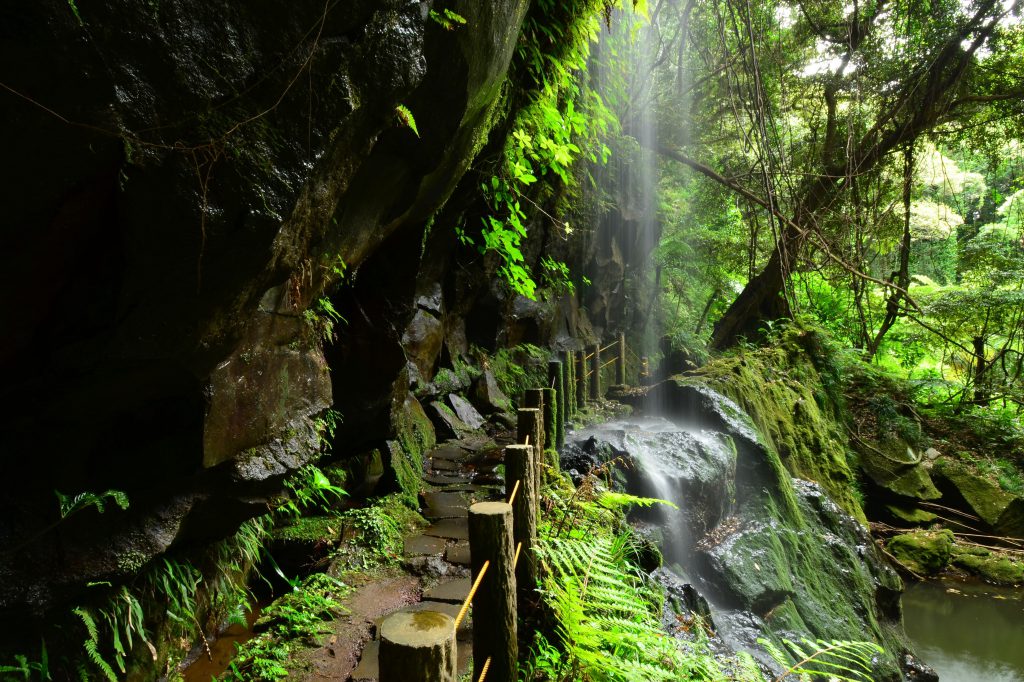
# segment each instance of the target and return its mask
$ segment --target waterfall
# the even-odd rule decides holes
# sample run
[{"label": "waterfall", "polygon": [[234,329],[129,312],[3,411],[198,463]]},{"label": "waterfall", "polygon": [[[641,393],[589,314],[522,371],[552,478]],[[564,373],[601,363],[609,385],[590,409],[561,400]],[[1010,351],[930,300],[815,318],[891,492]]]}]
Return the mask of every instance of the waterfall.
[{"label": "waterfall", "polygon": [[643,417],[604,423],[575,432],[571,438],[578,443],[593,438],[596,442],[607,443],[616,453],[628,453],[626,469],[623,474],[627,488],[638,495],[665,500],[675,506],[657,505],[649,509],[636,511],[636,515],[658,531],[665,564],[682,575],[688,572],[694,543],[727,514],[732,500],[732,485],[735,475],[735,452],[727,438],[694,424],[678,424],[661,417]]}]

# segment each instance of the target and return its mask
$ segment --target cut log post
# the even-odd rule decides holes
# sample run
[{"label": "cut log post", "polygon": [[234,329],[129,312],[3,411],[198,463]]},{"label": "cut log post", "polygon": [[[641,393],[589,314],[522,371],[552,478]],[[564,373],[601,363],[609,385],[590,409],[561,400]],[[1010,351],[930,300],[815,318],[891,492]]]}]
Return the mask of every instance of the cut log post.
[{"label": "cut log post", "polygon": [[[540,408],[520,408],[517,415],[517,443],[535,445],[542,442],[542,422]],[[534,498],[534,506],[539,509],[539,493],[543,480],[540,457],[535,457],[534,461],[537,486]]]},{"label": "cut log post", "polygon": [[576,397],[578,408],[581,410],[585,408],[588,391],[587,390],[587,369],[586,354],[583,350],[576,353],[576,373],[577,377],[576,390]]},{"label": "cut log post", "polygon": [[616,384],[623,386],[626,384],[626,341],[624,333],[620,333],[618,340],[617,353],[615,365],[616,380]]},{"label": "cut log post", "polygon": [[564,441],[564,425],[559,412],[561,403],[558,399],[559,393],[553,388],[544,388],[544,411],[545,441],[547,449],[544,454],[545,461],[551,464],[547,452],[559,450]]},{"label": "cut log post", "polygon": [[562,352],[564,386],[563,395],[563,401],[565,406],[563,423],[566,423],[574,418],[576,413],[575,398],[575,356],[574,351],[568,350]]},{"label": "cut log post", "polygon": [[454,682],[458,681],[455,620],[447,614],[429,611],[394,613],[382,622],[380,633],[379,669],[381,682],[406,682],[413,680],[428,682]]},{"label": "cut log post", "polygon": [[600,378],[601,364],[600,346],[595,344],[589,349],[590,361],[589,393],[592,400],[599,400],[601,396],[601,382]]},{"label": "cut log post", "polygon": [[550,418],[547,410],[545,414],[545,430],[552,435],[547,438],[547,447],[557,450],[562,445],[557,438],[566,417],[565,412],[566,408],[564,396],[564,386],[566,378],[566,365],[560,361],[550,361],[548,374],[549,384],[548,388],[552,390],[551,394],[545,393],[545,399],[551,402],[553,408],[550,412]]},{"label": "cut log post", "polygon": [[490,564],[473,601],[473,679],[478,680],[488,657],[491,661],[487,682],[516,682],[518,673],[517,603],[516,584],[513,565],[514,557],[512,507],[505,502],[481,502],[470,506],[468,514],[468,526],[471,551],[472,575],[475,581],[486,561]]},{"label": "cut log post", "polygon": [[533,551],[537,530],[537,510],[532,502],[536,497],[538,483],[535,477],[536,471],[534,460],[537,451],[531,445],[508,445],[504,451],[506,500],[519,482],[519,489],[511,504],[513,517],[513,539],[515,547],[522,543],[515,575],[520,591],[533,590],[537,582],[536,561]]},{"label": "cut log post", "polygon": [[536,408],[538,411],[538,417],[541,421],[541,427],[539,431],[539,440],[535,441],[531,440],[531,444],[535,446],[538,450],[539,456],[543,459],[543,453],[548,445],[548,440],[546,436],[547,428],[545,421],[544,391],[540,388],[534,389],[526,389],[524,396],[524,406],[527,408]]}]

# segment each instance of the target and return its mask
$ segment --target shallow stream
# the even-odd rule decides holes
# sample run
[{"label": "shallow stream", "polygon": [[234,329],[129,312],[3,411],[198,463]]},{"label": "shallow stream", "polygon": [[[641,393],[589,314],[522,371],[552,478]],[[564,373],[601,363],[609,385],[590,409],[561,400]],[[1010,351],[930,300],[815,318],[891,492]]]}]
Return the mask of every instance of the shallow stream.
[{"label": "shallow stream", "polygon": [[904,621],[907,634],[911,639],[920,658],[935,669],[942,682],[1024,682],[1024,589],[1000,588],[984,584],[952,582],[923,582],[910,585],[903,596]]}]

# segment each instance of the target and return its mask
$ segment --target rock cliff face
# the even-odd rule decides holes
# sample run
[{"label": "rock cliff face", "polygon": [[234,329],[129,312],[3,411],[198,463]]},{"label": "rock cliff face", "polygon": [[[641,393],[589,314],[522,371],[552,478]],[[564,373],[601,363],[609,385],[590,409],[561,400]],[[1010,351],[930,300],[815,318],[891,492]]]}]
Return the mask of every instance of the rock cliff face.
[{"label": "rock cliff face", "polygon": [[[0,9],[7,235],[3,259],[5,332],[0,344],[5,410],[0,427],[5,477],[2,542],[13,551],[0,558],[3,605],[37,610],[80,589],[86,580],[117,579],[170,547],[220,537],[265,507],[283,477],[313,457],[320,441],[314,418],[332,403],[332,381],[309,310],[343,268],[365,283],[385,280],[393,298],[410,308],[424,223],[448,198],[487,133],[527,6],[526,0],[448,3],[468,22],[463,30],[448,31],[429,18],[430,2],[390,1],[257,3],[180,0],[46,0]],[[55,489],[65,493],[127,491],[131,508],[59,521]],[[404,369],[405,357],[378,357],[373,337],[361,337],[363,356]],[[383,313],[390,329],[404,330],[409,320],[382,305],[373,314]],[[404,121],[399,104],[411,111],[419,136]],[[390,252],[381,246],[408,241],[412,248]],[[377,377],[370,401],[384,395]]]}]

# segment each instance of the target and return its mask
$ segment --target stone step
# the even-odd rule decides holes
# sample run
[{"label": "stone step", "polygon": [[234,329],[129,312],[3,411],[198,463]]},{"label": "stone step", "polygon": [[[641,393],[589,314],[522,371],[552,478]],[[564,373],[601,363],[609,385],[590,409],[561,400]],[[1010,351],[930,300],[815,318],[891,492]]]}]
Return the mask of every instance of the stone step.
[{"label": "stone step", "polygon": [[461,475],[445,475],[440,472],[436,473],[428,473],[424,475],[423,480],[432,485],[443,486],[451,486],[466,485],[472,483],[469,474]]},{"label": "stone step", "polygon": [[459,541],[447,548],[445,555],[446,561],[453,564],[467,566],[471,566],[471,558],[470,547],[468,541]]},{"label": "stone step", "polygon": [[457,540],[468,540],[468,520],[465,516],[458,518],[449,518],[441,519],[432,524],[423,531],[424,535]]},{"label": "stone step", "polygon": [[379,680],[379,650],[380,644],[379,640],[374,639],[366,643],[360,656],[359,662],[355,669],[352,673],[350,678],[352,682],[367,682]]},{"label": "stone step", "polygon": [[424,592],[423,599],[428,600],[452,603],[460,606],[465,600],[468,595],[472,585],[471,578],[460,578],[440,583],[434,587]]},{"label": "stone step", "polygon": [[446,542],[444,538],[436,535],[413,535],[404,539],[403,556],[410,557],[439,554],[445,551]]}]

